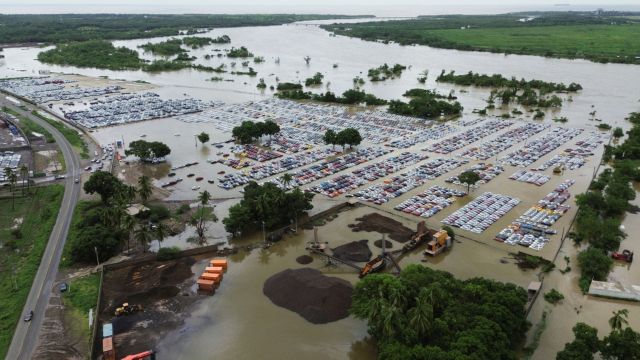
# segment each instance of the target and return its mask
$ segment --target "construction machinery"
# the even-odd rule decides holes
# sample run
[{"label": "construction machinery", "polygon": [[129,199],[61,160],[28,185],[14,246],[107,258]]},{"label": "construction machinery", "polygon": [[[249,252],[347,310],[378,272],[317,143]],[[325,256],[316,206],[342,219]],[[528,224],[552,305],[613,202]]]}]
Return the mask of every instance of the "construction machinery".
[{"label": "construction machinery", "polygon": [[616,260],[624,261],[630,263],[633,261],[633,257],[634,253],[626,249],[621,252],[613,252],[611,255],[612,258]]},{"label": "construction machinery", "polygon": [[432,239],[427,244],[427,248],[424,252],[425,255],[435,256],[439,254],[446,249],[451,246],[451,238],[448,234],[446,230],[441,229],[437,232],[433,234]]},{"label": "construction machinery", "polygon": [[132,355],[128,355],[120,360],[155,360],[155,355],[154,351],[149,350],[144,352]]},{"label": "construction machinery", "polygon": [[115,313],[116,316],[130,315],[143,310],[142,306],[140,305],[134,305],[127,303],[123,303],[122,307],[120,307],[116,308]]}]

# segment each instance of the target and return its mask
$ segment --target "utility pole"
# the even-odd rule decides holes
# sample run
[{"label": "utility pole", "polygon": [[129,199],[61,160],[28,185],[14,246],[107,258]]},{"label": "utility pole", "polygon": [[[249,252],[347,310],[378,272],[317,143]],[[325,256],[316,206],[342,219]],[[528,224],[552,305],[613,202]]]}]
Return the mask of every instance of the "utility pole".
[{"label": "utility pole", "polygon": [[262,221],[263,238],[263,241],[266,245],[267,240],[266,239],[265,222],[263,221]]},{"label": "utility pole", "polygon": [[97,266],[99,266],[100,265],[98,253],[97,246],[94,246],[95,256],[96,254]]}]

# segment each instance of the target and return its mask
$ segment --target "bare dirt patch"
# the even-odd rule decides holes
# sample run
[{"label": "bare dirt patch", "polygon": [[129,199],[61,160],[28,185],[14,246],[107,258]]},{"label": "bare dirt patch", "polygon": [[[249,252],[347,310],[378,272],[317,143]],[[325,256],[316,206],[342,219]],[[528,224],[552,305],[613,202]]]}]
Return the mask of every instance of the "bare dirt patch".
[{"label": "bare dirt patch", "polygon": [[390,238],[399,242],[403,243],[409,240],[414,233],[414,231],[406,227],[400,222],[385,216],[378,213],[371,213],[356,219],[359,223],[349,225],[355,232],[359,231],[377,232],[389,235]]}]

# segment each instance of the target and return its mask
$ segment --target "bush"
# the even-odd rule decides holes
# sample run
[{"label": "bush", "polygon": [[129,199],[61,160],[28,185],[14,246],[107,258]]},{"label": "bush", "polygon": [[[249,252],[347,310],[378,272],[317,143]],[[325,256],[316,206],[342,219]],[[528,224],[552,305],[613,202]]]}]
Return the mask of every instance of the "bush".
[{"label": "bush", "polygon": [[168,208],[162,205],[150,205],[149,207],[149,211],[145,213],[146,218],[147,218],[152,222],[156,223],[162,220],[166,219],[170,217],[170,212]]},{"label": "bush", "polygon": [[22,233],[21,228],[18,227],[11,230],[11,235],[16,239],[21,239],[22,237]]},{"label": "bush", "polygon": [[117,254],[119,246],[119,242],[116,234],[111,230],[100,224],[96,224],[82,228],[70,244],[70,256],[74,262],[85,263],[93,263],[96,259],[96,248],[101,262]]},{"label": "bush", "polygon": [[159,249],[159,250],[157,254],[157,260],[162,261],[170,260],[174,259],[178,257],[181,251],[180,248],[176,247],[166,247]]},{"label": "bush", "polygon": [[177,214],[180,215],[186,213],[190,211],[190,207],[189,204],[182,204],[176,211]]},{"label": "bush", "polygon": [[555,305],[556,304],[560,301],[564,299],[564,297],[561,293],[554,289],[551,289],[550,291],[544,294],[544,297],[546,301],[550,303]]},{"label": "bush", "polygon": [[442,229],[446,231],[447,231],[449,237],[451,238],[452,242],[455,241],[455,233],[453,229],[449,226],[443,226]]}]

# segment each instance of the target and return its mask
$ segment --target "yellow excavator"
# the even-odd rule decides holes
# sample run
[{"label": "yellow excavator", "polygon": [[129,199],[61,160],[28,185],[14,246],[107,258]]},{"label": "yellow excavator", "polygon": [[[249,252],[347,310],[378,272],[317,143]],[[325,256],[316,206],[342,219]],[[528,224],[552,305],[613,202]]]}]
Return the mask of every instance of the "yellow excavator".
[{"label": "yellow excavator", "polygon": [[140,305],[132,305],[128,303],[123,303],[122,307],[120,307],[116,308],[115,313],[116,316],[130,315],[143,310],[142,306]]}]

